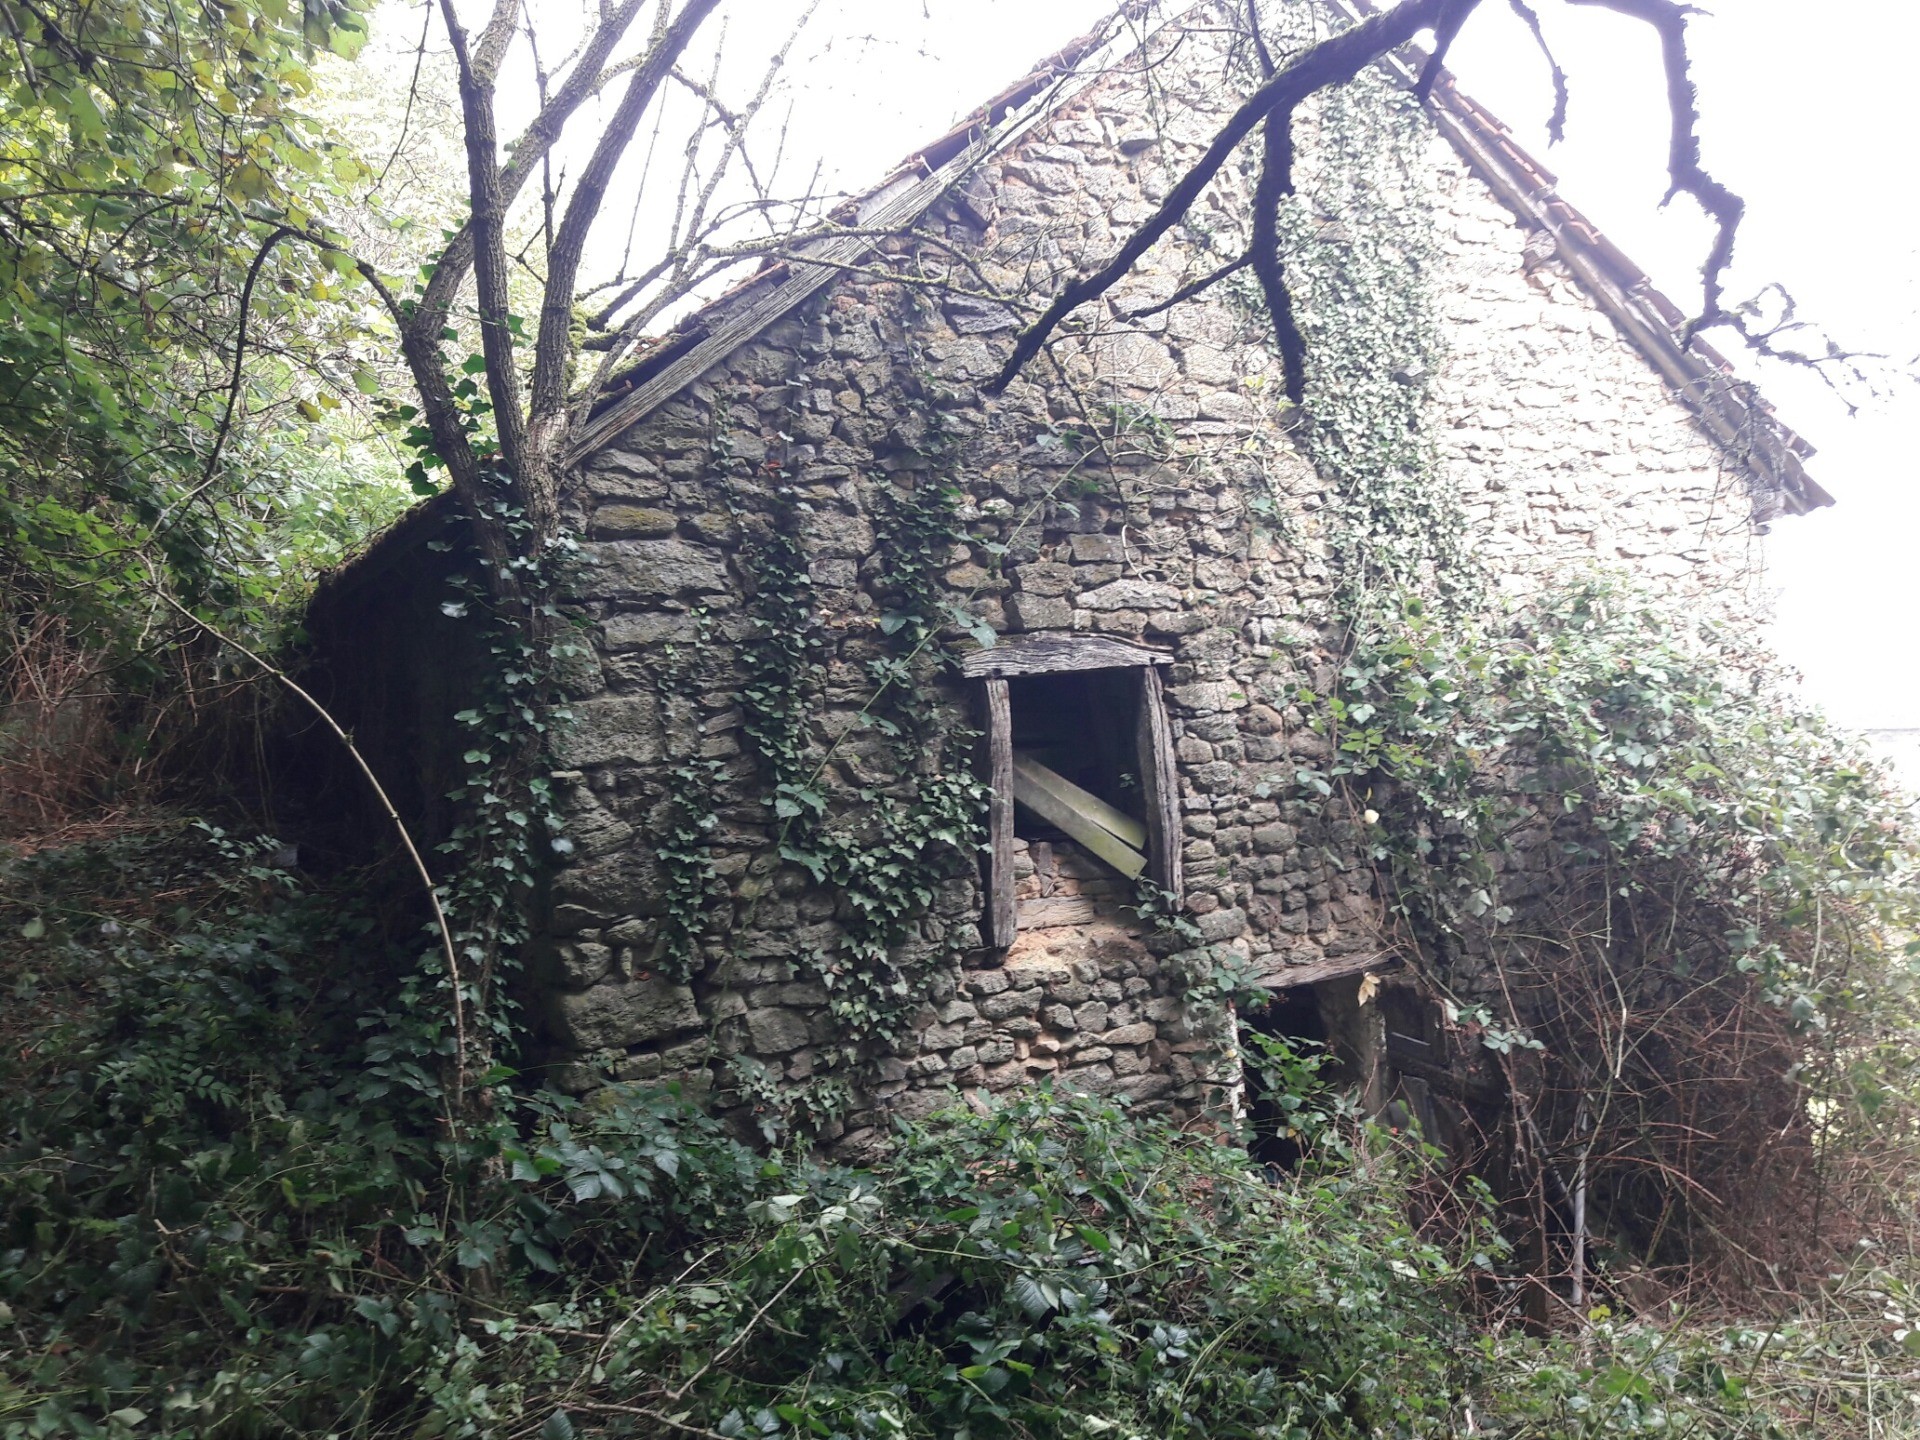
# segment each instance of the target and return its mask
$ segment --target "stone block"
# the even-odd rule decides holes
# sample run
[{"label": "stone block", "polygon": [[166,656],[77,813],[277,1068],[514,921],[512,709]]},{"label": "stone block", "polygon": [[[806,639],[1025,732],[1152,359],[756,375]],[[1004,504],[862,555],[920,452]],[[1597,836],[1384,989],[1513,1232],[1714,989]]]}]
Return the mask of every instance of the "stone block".
[{"label": "stone block", "polygon": [[1066,630],[1072,627],[1073,612],[1070,603],[1062,598],[1023,593],[1011,595],[1006,602],[1007,613],[1013,625],[1021,631]]},{"label": "stone block", "polygon": [[764,1008],[750,1011],[746,1017],[751,1049],[757,1054],[765,1056],[785,1054],[801,1048],[809,1042],[810,1034],[806,1015],[799,1011],[782,1008]]},{"label": "stone block", "polygon": [[591,530],[596,538],[616,539],[625,538],[663,538],[673,534],[678,524],[678,517],[669,511],[652,507],[620,503],[599,506],[592,515]]},{"label": "stone block", "polygon": [[731,586],[720,555],[708,548],[677,539],[606,541],[580,546],[585,567],[578,591],[583,598],[621,600],[725,591]]},{"label": "stone block", "polygon": [[584,768],[621,760],[645,764],[659,759],[662,752],[657,706],[651,694],[604,697],[571,705],[572,722],[557,726],[551,743],[555,761],[564,768]]},{"label": "stone block", "polygon": [[1296,833],[1292,826],[1276,823],[1255,828],[1252,833],[1252,844],[1255,852],[1261,854],[1280,854],[1292,849],[1296,841]]},{"label": "stone block", "polygon": [[1161,611],[1176,607],[1180,602],[1179,592],[1172,587],[1161,583],[1137,579],[1120,579],[1084,592],[1077,598],[1080,608],[1098,611],[1124,610]]},{"label": "stone block", "polygon": [[557,1029],[571,1046],[580,1051],[625,1047],[657,1040],[700,1025],[702,1020],[689,987],[657,977],[606,982],[579,993],[554,996],[554,1017]]},{"label": "stone block", "polygon": [[603,623],[602,628],[607,648],[614,651],[635,649],[663,642],[686,643],[694,639],[696,632],[693,616],[678,612],[642,612],[611,615]]},{"label": "stone block", "polygon": [[1103,534],[1075,534],[1069,541],[1072,559],[1076,562],[1109,563],[1124,563],[1126,556],[1125,547],[1120,537]]},{"label": "stone block", "polygon": [[1020,591],[1037,596],[1064,596],[1074,588],[1076,578],[1072,568],[1064,564],[1035,562],[1015,567],[1013,574]]}]

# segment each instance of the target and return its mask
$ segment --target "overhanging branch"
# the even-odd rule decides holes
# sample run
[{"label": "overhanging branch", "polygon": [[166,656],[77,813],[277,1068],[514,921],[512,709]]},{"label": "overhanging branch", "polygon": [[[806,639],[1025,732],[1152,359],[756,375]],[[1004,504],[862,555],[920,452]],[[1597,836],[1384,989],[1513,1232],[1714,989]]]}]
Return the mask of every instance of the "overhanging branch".
[{"label": "overhanging branch", "polygon": [[1067,285],[1037,322],[1021,333],[1001,370],[984,388],[988,394],[1000,394],[1077,307],[1105,293],[1131,270],[1140,257],[1185,215],[1243,140],[1268,116],[1289,117],[1302,100],[1324,88],[1351,80],[1361,69],[1422,31],[1434,27],[1458,0],[1407,0],[1395,9],[1375,15],[1309,48],[1265,83],[1230,117],[1198,162],[1177,183],[1151,217],[1133,233],[1104,267]]},{"label": "overhanging branch", "polygon": [[1732,259],[1737,232],[1745,212],[1745,201],[1703,169],[1698,131],[1698,100],[1686,35],[1686,20],[1695,8],[1676,0],[1568,0],[1569,4],[1600,7],[1639,20],[1656,31],[1661,45],[1671,123],[1668,167],[1670,183],[1666,201],[1683,192],[1692,196],[1717,226],[1715,239],[1702,269],[1703,301],[1701,313],[1688,327],[1688,336],[1703,327],[1723,322],[1723,276]]}]

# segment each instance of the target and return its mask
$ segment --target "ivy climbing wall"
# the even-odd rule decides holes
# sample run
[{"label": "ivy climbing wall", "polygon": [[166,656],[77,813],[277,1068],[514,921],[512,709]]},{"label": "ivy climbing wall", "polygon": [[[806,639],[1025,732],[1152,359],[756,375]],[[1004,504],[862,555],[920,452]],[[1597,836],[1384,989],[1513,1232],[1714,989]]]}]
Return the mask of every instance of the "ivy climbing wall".
[{"label": "ivy climbing wall", "polygon": [[[1050,1078],[1191,1114],[1232,1080],[1215,1043],[1231,992],[1315,967],[1388,958],[1366,826],[1318,777],[1333,759],[1309,697],[1329,691],[1344,643],[1380,593],[1521,590],[1578,562],[1615,562],[1734,611],[1759,603],[1753,498],[1656,374],[1385,80],[1358,87],[1305,117],[1299,183],[1281,226],[1311,362],[1305,411],[1284,402],[1270,322],[1244,274],[1159,314],[1136,315],[1244,248],[1250,173],[1230,173],[1115,293],[997,399],[980,395],[1019,323],[1000,295],[1043,292],[1142,219],[1253,81],[1253,56],[1224,23],[1118,67],[934,210],[923,228],[817,296],[588,461],[570,493],[582,564],[569,588],[579,644],[566,662],[571,714],[554,747],[568,853],[552,875],[530,1000],[558,1083],[675,1076],[770,1130],[797,1124],[857,1152],[886,1117]],[[1031,928],[1009,952],[984,947],[977,697],[952,662],[1001,635],[1087,631],[1164,651],[1184,835],[1185,891],[1103,903],[1092,922]]]}]

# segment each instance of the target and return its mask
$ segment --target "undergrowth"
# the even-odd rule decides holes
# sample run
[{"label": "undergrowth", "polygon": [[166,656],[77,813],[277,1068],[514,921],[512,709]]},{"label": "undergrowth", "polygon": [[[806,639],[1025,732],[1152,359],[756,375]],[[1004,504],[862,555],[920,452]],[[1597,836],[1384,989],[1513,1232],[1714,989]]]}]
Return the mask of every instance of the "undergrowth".
[{"label": "undergrowth", "polygon": [[1360,1126],[1296,1054],[1271,1057],[1308,1160],[1294,1174],[1267,1174],[1224,1133],[1189,1133],[1098,1100],[1039,1090],[985,1111],[961,1109],[902,1130],[883,1173],[761,1152],[669,1091],[615,1085],[588,1104],[509,1090],[493,1125],[451,1143],[440,1118],[434,1066],[395,998],[377,928],[339,893],[310,893],[276,843],[188,825],[14,860],[0,874],[0,959],[11,998],[1,1079],[8,1099],[0,1173],[0,1436],[1026,1436],[1530,1436],[1858,1434],[1869,1404],[1894,1405],[1911,1329],[1912,1293],[1871,1259],[1781,1324],[1719,1329],[1606,1316],[1584,1335],[1547,1344],[1472,1323],[1474,1296],[1497,1282],[1500,1246],[1471,1191],[1444,1243],[1409,1227],[1408,1186],[1430,1173],[1423,1148]]}]

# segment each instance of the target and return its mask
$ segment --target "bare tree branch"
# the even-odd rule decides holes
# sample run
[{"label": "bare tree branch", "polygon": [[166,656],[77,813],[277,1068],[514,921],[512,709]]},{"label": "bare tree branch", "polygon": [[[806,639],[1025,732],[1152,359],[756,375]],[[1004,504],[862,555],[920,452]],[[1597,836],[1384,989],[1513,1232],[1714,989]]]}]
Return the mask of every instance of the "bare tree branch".
[{"label": "bare tree branch", "polygon": [[[1292,110],[1270,112],[1264,124],[1262,165],[1252,200],[1251,233],[1248,258],[1261,285],[1282,360],[1284,388],[1289,399],[1298,405],[1305,397],[1306,345],[1295,320],[1290,292],[1287,287],[1278,231],[1279,207],[1283,198],[1295,192],[1292,170],[1295,152],[1292,134]],[[1275,73],[1275,65],[1259,31],[1257,7],[1250,2],[1249,8],[1258,55],[1264,75],[1270,79]]]},{"label": "bare tree branch", "polygon": [[[518,478],[527,474],[526,421],[521,408],[516,358],[509,323],[508,268],[504,245],[505,203],[502,194],[491,74],[483,74],[471,53],[451,0],[441,0],[442,12],[456,60],[472,208],[469,224],[473,239],[473,266],[478,294],[481,340],[498,441],[507,474]],[[514,5],[500,0],[510,23]]]},{"label": "bare tree branch", "polygon": [[637,130],[640,119],[688,43],[720,0],[689,0],[634,74],[573,193],[548,260],[548,276],[542,305],[529,405],[535,418],[559,413],[564,404],[565,373],[571,349],[568,336],[579,264],[590,228],[599,214],[609,180]]},{"label": "bare tree branch", "polygon": [[1395,9],[1368,17],[1354,27],[1316,43],[1268,80],[1231,116],[1196,164],[1175,185],[1153,215],[1134,232],[1104,267],[1067,285],[1037,322],[1021,333],[1001,370],[984,388],[988,394],[1000,394],[1074,309],[1105,292],[1126,275],[1146,251],[1183,217],[1251,130],[1270,115],[1290,115],[1301,101],[1320,90],[1352,79],[1364,66],[1441,21],[1458,0],[1407,0]]},{"label": "bare tree branch", "polygon": [[[496,0],[493,13],[474,44],[472,62],[475,75],[481,84],[491,89],[515,31],[515,18],[521,7],[518,0]],[[451,25],[452,13],[449,8],[446,12]]]},{"label": "bare tree branch", "polygon": [[[571,73],[514,143],[499,170],[499,192],[503,205],[510,205],[550,150],[574,112],[594,93],[598,72],[636,17],[646,0],[621,0],[605,11],[598,26],[587,39]],[[473,222],[470,218],[447,244],[436,263],[418,307],[421,327],[438,333],[474,262]]]},{"label": "bare tree branch", "polygon": [[1199,295],[1217,283],[1246,268],[1252,263],[1252,255],[1250,251],[1222,265],[1200,278],[1182,287],[1165,300],[1126,312],[1125,318],[1132,320],[1144,319],[1164,312]]},{"label": "bare tree branch", "polygon": [[1693,196],[1717,227],[1716,238],[1702,267],[1703,301],[1701,313],[1687,328],[1688,339],[1703,327],[1723,323],[1723,276],[1732,259],[1737,232],[1745,211],[1745,200],[1712,177],[1702,166],[1698,127],[1698,101],[1685,30],[1686,20],[1695,8],[1676,0],[1567,0],[1571,4],[1604,8],[1648,24],[1659,36],[1666,75],[1671,126],[1668,168],[1670,181],[1666,202],[1681,192]]},{"label": "bare tree branch", "polygon": [[1526,0],[1509,0],[1510,7],[1527,25],[1540,51],[1550,68],[1555,100],[1547,128],[1550,144],[1557,144],[1563,141],[1569,103],[1569,93],[1567,77],[1546,39],[1538,14]]},{"label": "bare tree branch", "polygon": [[1434,47],[1414,88],[1415,97],[1424,104],[1429,98],[1433,85],[1443,70],[1445,58],[1461,28],[1479,4],[1481,0],[1452,0],[1445,13],[1435,24],[1435,42]]}]

